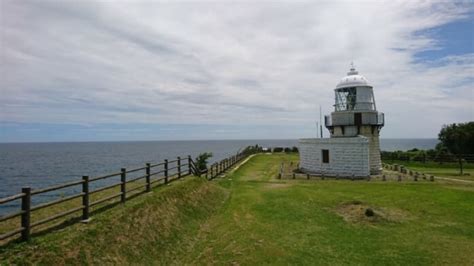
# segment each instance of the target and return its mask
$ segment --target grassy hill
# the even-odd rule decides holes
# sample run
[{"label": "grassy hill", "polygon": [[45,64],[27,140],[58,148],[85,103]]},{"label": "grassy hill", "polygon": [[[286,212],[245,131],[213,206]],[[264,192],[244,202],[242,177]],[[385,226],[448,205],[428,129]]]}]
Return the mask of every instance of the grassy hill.
[{"label": "grassy hill", "polygon": [[[136,198],[120,206],[94,216],[94,220],[88,224],[79,224],[48,234],[34,238],[31,243],[11,244],[0,249],[0,260],[6,263],[81,264],[85,263],[144,264],[377,264],[433,264],[474,265],[474,185],[447,181],[405,181],[401,182],[326,180],[275,180],[281,162],[297,161],[297,155],[276,154],[270,155],[261,154],[254,157],[236,171],[210,182],[194,177],[155,190],[148,195]],[[374,217],[364,215],[369,208],[374,211]]]}]

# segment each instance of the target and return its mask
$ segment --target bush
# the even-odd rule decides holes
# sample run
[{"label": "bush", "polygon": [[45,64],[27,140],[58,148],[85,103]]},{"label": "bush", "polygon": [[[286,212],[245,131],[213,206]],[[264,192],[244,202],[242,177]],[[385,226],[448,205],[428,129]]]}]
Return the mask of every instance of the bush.
[{"label": "bush", "polygon": [[284,149],[281,147],[277,147],[273,148],[272,152],[283,152]]},{"label": "bush", "polygon": [[299,151],[297,147],[295,146],[292,147],[292,152],[298,153]]},{"label": "bush", "polygon": [[242,153],[247,155],[256,153],[261,152],[262,152],[263,148],[261,146],[257,145],[253,146],[247,146],[242,152]]},{"label": "bush", "polygon": [[196,165],[199,170],[202,171],[206,169],[207,169],[207,165],[208,161],[207,160],[213,156],[213,154],[209,152],[210,153],[205,152],[198,155],[195,160],[196,161]]}]

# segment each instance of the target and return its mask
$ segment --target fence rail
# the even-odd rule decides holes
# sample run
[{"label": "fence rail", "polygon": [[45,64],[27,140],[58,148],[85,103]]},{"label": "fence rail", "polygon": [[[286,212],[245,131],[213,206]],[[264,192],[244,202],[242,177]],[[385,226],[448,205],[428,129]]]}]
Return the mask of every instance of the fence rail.
[{"label": "fence rail", "polygon": [[[211,180],[215,178],[248,156],[251,153],[243,152],[231,156],[213,164],[209,167],[201,170],[196,163],[189,155],[185,157],[179,157],[173,160],[165,160],[161,163],[146,163],[144,167],[129,169],[123,168],[118,172],[96,177],[83,176],[82,180],[74,181],[49,187],[33,190],[29,187],[23,187],[21,193],[0,199],[0,205],[8,203],[17,200],[21,200],[21,207],[19,211],[0,216],[0,223],[20,216],[20,222],[19,227],[4,233],[0,235],[0,241],[11,238],[21,233],[20,241],[28,241],[31,237],[32,228],[39,226],[58,219],[81,211],[80,220],[87,222],[90,218],[90,208],[120,197],[120,203],[124,203],[131,197],[144,192],[150,192],[153,186],[157,186],[171,182],[192,174],[199,176],[205,174],[206,179]],[[32,222],[32,213],[36,211],[58,205],[59,204],[79,198],[82,199],[80,206],[65,210]],[[81,192],[54,200],[42,203],[32,206],[32,198],[37,195],[58,190],[81,186]],[[120,177],[120,181],[112,184],[106,184],[91,190],[91,183],[101,180],[109,179],[113,177]],[[105,195],[101,198],[95,199],[91,202],[91,195],[120,186],[120,192],[109,195]],[[146,180],[133,187],[127,186],[141,180]],[[133,177],[128,176],[133,173],[140,175]],[[117,201],[108,203],[114,205]]]},{"label": "fence rail", "polygon": [[[147,192],[151,191],[152,185],[164,180],[163,185],[193,173],[192,168],[193,161],[190,156],[168,161],[167,159],[162,163],[153,164],[147,163],[145,167],[130,169],[122,168],[120,172],[110,174],[91,178],[88,176],[83,176],[81,180],[66,183],[39,189],[32,190],[30,187],[23,187],[21,193],[0,199],[0,206],[7,203],[17,200],[21,200],[21,207],[19,211],[0,216],[0,222],[4,222],[20,216],[20,222],[19,227],[4,233],[0,235],[0,241],[13,237],[21,233],[21,240],[28,241],[31,236],[31,229],[41,225],[75,213],[81,211],[81,220],[86,221],[90,219],[90,208],[97,205],[119,197],[122,204],[129,198],[127,194],[133,192],[137,193],[138,191]],[[80,198],[82,198],[82,202],[79,206],[59,212],[47,217],[33,221],[31,218],[33,212]],[[81,192],[57,199],[32,206],[32,197],[38,195],[67,188],[77,187],[81,185]],[[116,187],[120,187],[120,192],[90,201],[90,195]],[[120,176],[120,180],[118,183],[108,184],[90,190],[91,184],[97,181],[107,179]],[[128,185],[141,180],[145,180],[145,182],[130,188],[126,185]],[[130,178],[128,174],[144,172],[138,176]],[[163,176],[154,177],[160,174]],[[156,171],[153,174],[152,169]]]},{"label": "fence rail", "polygon": [[232,167],[246,158],[249,154],[243,153],[239,153],[239,154],[231,156],[220,161],[214,163],[205,169],[201,170],[195,165],[193,167],[195,168],[199,175],[201,175],[205,174],[206,179],[211,180],[217,177],[228,170],[228,169]]}]

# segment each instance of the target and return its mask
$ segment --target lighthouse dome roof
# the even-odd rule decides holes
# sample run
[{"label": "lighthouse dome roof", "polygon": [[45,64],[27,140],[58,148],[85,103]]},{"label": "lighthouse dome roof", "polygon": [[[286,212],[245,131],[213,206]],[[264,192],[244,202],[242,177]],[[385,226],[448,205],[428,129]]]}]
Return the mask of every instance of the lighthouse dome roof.
[{"label": "lighthouse dome roof", "polygon": [[336,87],[336,89],[350,87],[367,86],[371,86],[368,81],[364,76],[358,74],[358,73],[353,66],[352,67],[345,77],[342,78],[339,82]]}]

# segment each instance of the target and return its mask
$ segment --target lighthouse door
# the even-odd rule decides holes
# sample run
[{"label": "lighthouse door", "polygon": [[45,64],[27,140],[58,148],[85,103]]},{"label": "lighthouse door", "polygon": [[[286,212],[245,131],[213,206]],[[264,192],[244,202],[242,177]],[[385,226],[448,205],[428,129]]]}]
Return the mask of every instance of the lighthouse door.
[{"label": "lighthouse door", "polygon": [[354,116],[354,123],[357,127],[358,126],[362,125],[362,114],[360,113],[355,113]]}]

